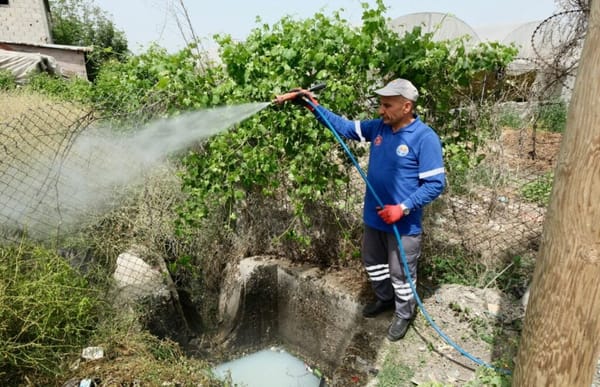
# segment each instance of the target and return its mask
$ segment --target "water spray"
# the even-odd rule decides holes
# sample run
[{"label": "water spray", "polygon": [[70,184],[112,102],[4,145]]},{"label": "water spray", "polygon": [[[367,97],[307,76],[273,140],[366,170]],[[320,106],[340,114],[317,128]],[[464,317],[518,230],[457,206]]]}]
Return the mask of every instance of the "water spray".
[{"label": "water spray", "polygon": [[83,133],[74,133],[69,138],[68,151],[60,152],[32,136],[30,141],[15,142],[11,152],[6,152],[0,174],[0,223],[9,230],[17,230],[19,234],[26,232],[37,239],[44,239],[75,230],[92,221],[116,206],[127,192],[127,188],[139,182],[165,165],[169,155],[185,150],[193,144],[224,131],[269,106],[270,102],[258,102],[205,109],[151,122],[134,130],[130,127],[125,134],[107,126],[88,127]]}]

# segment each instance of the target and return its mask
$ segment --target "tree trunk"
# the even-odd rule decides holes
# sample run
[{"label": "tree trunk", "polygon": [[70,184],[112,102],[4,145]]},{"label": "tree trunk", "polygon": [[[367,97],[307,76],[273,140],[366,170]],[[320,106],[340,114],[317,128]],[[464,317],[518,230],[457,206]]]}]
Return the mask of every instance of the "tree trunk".
[{"label": "tree trunk", "polygon": [[600,1],[592,1],[588,32],[586,37],[573,96],[570,106],[567,124],[556,169],[551,201],[549,206],[530,294],[513,381],[513,385],[518,387],[547,386],[590,386],[596,368],[600,338],[600,85]]}]

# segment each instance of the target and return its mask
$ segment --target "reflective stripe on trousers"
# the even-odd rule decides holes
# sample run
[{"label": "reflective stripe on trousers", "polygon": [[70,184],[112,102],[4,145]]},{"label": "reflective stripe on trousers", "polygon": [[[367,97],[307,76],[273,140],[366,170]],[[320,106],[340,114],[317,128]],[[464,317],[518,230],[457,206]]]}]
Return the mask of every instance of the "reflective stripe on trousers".
[{"label": "reflective stripe on trousers", "polygon": [[[377,230],[365,225],[362,247],[362,255],[363,263],[368,275],[377,298],[386,301],[395,298],[396,314],[399,318],[408,319],[412,317],[416,304],[410,285],[405,277],[395,234]],[[408,236],[402,236],[403,247],[412,279],[416,282],[417,278],[417,263],[421,253],[421,234]]]}]

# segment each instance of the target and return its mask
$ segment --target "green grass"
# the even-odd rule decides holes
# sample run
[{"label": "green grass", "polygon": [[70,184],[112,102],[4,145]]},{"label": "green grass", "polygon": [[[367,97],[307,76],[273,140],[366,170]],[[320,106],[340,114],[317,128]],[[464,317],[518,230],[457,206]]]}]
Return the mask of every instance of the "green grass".
[{"label": "green grass", "polygon": [[544,207],[548,205],[549,203],[552,188],[554,177],[554,172],[547,172],[536,179],[524,185],[521,190],[521,194],[525,200],[532,202]]},{"label": "green grass", "polygon": [[407,386],[411,385],[410,379],[414,376],[414,371],[398,360],[402,358],[395,347],[390,347],[390,350],[387,354],[384,360],[383,366],[377,377],[377,387],[390,387]]},{"label": "green grass", "polygon": [[519,128],[524,127],[524,120],[516,112],[507,110],[507,111],[502,112],[498,119],[498,125],[502,127]]},{"label": "green grass", "polygon": [[7,70],[0,70],[0,91],[5,90],[11,90],[16,88],[16,79],[14,75],[9,71]]},{"label": "green grass", "polygon": [[432,256],[420,265],[421,275],[431,279],[432,285],[451,284],[458,284],[477,287],[482,285],[482,280],[486,271],[486,267],[478,261],[478,257],[467,254],[457,249],[451,249]]},{"label": "green grass", "polygon": [[567,122],[567,116],[568,112],[567,105],[562,99],[557,99],[541,105],[537,108],[536,114],[538,119],[538,124],[541,128],[551,132],[562,133],[565,131]]}]

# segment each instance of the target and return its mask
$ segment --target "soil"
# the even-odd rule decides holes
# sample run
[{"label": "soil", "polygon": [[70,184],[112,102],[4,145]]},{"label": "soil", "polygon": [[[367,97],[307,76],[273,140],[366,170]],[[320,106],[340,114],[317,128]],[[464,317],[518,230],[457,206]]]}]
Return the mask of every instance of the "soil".
[{"label": "soil", "polygon": [[562,134],[558,133],[543,131],[534,131],[530,129],[519,130],[507,128],[502,133],[499,143],[503,150],[504,156],[510,170],[518,170],[523,169],[539,173],[543,173],[553,169],[556,163],[559,153],[559,147],[562,140]]},{"label": "soil", "polygon": [[[335,386],[411,386],[432,383],[440,383],[445,386],[462,386],[476,379],[476,372],[479,364],[465,356],[440,336],[428,321],[423,312],[419,310],[405,337],[397,342],[390,342],[386,337],[388,326],[393,317],[393,311],[386,312],[374,318],[361,318],[351,344],[332,378]],[[505,294],[496,289],[482,289],[459,285],[444,285],[434,288],[420,285],[418,289],[425,311],[448,339],[456,344],[469,356],[501,368],[512,368],[525,309],[520,300],[511,295]],[[372,291],[362,268],[357,267],[329,271],[328,276],[335,276],[338,289],[365,303],[372,299]]]},{"label": "soil", "polygon": [[[456,285],[444,285],[432,292],[422,294],[424,307],[427,313],[447,338],[461,348],[469,357],[465,356],[440,336],[427,320],[423,312],[420,310],[406,336],[398,342],[390,342],[384,336],[393,313],[380,316],[369,322],[376,336],[381,336],[381,345],[377,360],[373,367],[382,372],[389,372],[390,366],[402,369],[404,377],[396,375],[394,382],[401,386],[418,385],[426,383],[441,383],[445,386],[461,386],[476,379],[476,369],[480,365],[468,357],[475,358],[484,363],[493,363],[495,367],[512,368],[512,360],[516,354],[516,345],[520,330],[523,313],[523,309],[519,301],[494,289],[480,289]],[[387,385],[385,375],[371,378],[367,386]]]}]

